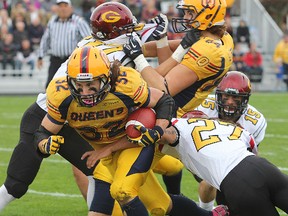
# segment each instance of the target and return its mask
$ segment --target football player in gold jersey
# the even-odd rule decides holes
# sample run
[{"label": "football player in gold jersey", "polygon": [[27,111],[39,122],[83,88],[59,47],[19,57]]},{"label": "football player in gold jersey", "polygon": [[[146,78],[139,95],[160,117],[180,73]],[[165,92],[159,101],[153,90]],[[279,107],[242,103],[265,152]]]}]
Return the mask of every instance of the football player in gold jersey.
[{"label": "football player in gold jersey", "polygon": [[[103,51],[93,47],[86,46],[74,50],[68,63],[67,76],[54,79],[47,88],[47,103],[48,111],[35,135],[35,141],[38,145],[39,151],[43,154],[55,154],[65,142],[64,137],[56,135],[66,122],[73,128],[93,147],[94,151],[88,152],[83,158],[93,156],[94,152],[100,151],[106,146],[128,144],[134,148],[119,150],[102,159],[96,166],[93,173],[95,181],[95,195],[88,215],[111,216],[115,198],[127,215],[148,216],[148,212],[138,196],[140,188],[153,173],[149,170],[154,164],[155,143],[160,140],[164,130],[168,125],[174,111],[174,102],[171,96],[157,89],[149,87],[138,72],[132,68],[121,66],[117,60],[112,65]],[[139,107],[153,107],[156,112],[156,125],[151,129],[141,131],[142,135],[138,140],[139,146],[128,141],[126,137],[125,126],[129,112]],[[173,212],[178,215],[184,215],[182,205],[198,215],[226,215],[225,210],[221,207],[214,211],[210,212],[202,209],[193,202],[182,196],[173,198]],[[172,207],[172,199],[164,192],[161,198],[167,200],[166,205],[150,213],[154,215],[165,215]],[[157,184],[153,184],[146,187],[148,196]],[[161,185],[157,188],[161,191]]]},{"label": "football player in gold jersey", "polygon": [[[177,49],[172,54],[167,38],[167,28],[163,28],[163,32],[159,31],[159,39],[157,42],[157,52],[158,56],[166,56],[170,53],[170,57],[155,69],[151,67],[142,54],[141,45],[138,41],[137,37],[130,38],[129,43],[124,46],[125,53],[133,59],[143,78],[147,81],[148,85],[162,90],[170,94],[175,100],[178,111],[178,117],[180,117],[185,113],[190,111],[197,107],[213,90],[218,84],[229,69],[232,63],[232,54],[234,46],[232,37],[226,32],[226,28],[224,20],[226,9],[226,4],[225,0],[206,1],[198,0],[180,0],[176,8],[182,10],[185,17],[172,19],[172,25],[175,32],[186,32],[185,36],[180,43]],[[144,52],[152,47],[148,44],[144,44]]]},{"label": "football player in gold jersey", "polygon": [[[150,40],[154,33],[153,33],[157,26],[157,23],[151,24],[139,24],[129,9],[123,4],[116,2],[107,2],[95,8],[90,18],[91,27],[92,29],[91,36],[88,36],[78,43],[78,47],[89,46],[97,47],[105,52],[111,61],[118,59],[124,66],[135,66],[134,62],[123,52],[123,44],[128,41],[127,32],[135,31],[140,37],[143,42]],[[176,194],[180,194],[180,190],[181,172],[183,165],[180,161],[167,155],[161,159],[154,169],[156,173],[162,174],[168,193]],[[87,179],[84,174],[73,166],[74,175],[79,188],[84,196],[86,196],[87,184],[88,184]],[[147,50],[145,54],[147,56],[156,56],[156,46],[151,49]],[[172,49],[175,49],[175,42],[170,42]],[[62,68],[63,71],[67,71],[65,63]]]},{"label": "football player in gold jersey", "polygon": [[[46,94],[39,93],[37,101],[30,106],[25,112],[22,118],[20,128],[20,136],[18,145],[14,149],[7,171],[7,176],[4,183],[0,188],[0,211],[12,201],[16,199],[20,199],[27,191],[29,186],[34,180],[39,170],[42,160],[48,155],[43,155],[36,152],[32,141],[34,132],[39,126],[47,111],[46,102]],[[90,36],[79,42],[78,46],[83,46],[92,44],[104,50],[108,55],[109,59],[119,59],[124,65],[132,63],[130,59],[122,52],[122,47],[116,44],[121,44],[128,39],[125,35],[121,35],[120,28],[130,31],[134,30],[140,35],[143,41],[147,40],[156,27],[152,24],[144,25],[136,23],[130,10],[125,5],[115,2],[108,2],[99,7],[102,14],[109,15],[108,11],[114,11],[114,14],[117,19],[114,23],[104,17],[102,21],[102,29],[94,29],[96,33],[103,32],[103,35],[113,31],[113,38],[102,38],[103,41]],[[77,180],[77,184],[80,185],[79,179],[84,181],[84,188],[81,184],[81,192],[86,199],[87,186],[88,182],[86,175],[92,180],[90,177],[93,173],[92,169],[86,169],[85,160],[80,160],[81,155],[91,147],[88,143],[81,138],[71,127],[65,125],[60,134],[65,137],[65,142],[67,145],[62,146],[58,153],[76,167],[78,172],[74,172],[74,175]],[[173,175],[181,170],[183,166],[180,162],[176,164],[174,158],[174,168],[168,163],[166,158],[164,165],[167,165],[169,169],[166,168],[160,173],[168,175]],[[64,69],[56,72],[56,77],[65,76],[67,69],[64,64]],[[149,55],[155,56],[155,50],[150,50]],[[87,200],[88,206],[90,205],[91,197]],[[119,213],[113,213],[113,216],[119,216]],[[102,19],[102,16],[98,16],[98,21]],[[158,203],[150,201],[151,205]],[[80,144],[81,149],[76,150]],[[95,12],[95,16],[100,15]],[[178,184],[173,183],[173,187]],[[105,7],[106,11],[101,10]],[[165,157],[160,160],[161,161],[167,157]],[[149,209],[154,208],[148,206]],[[109,22],[110,26],[107,26]]]},{"label": "football player in gold jersey", "polygon": [[[72,54],[68,64],[68,76],[56,79],[50,83],[47,89],[47,101],[48,113],[44,118],[39,130],[35,135],[41,153],[46,154],[55,153],[64,141],[62,137],[56,135],[63,126],[66,121],[73,128],[86,140],[92,145],[95,150],[100,149],[104,146],[117,141],[127,142],[125,135],[125,125],[129,112],[133,109],[144,106],[153,107],[157,114],[156,126],[147,132],[147,136],[142,136],[141,140],[144,146],[155,142],[160,139],[161,135],[172,117],[174,105],[173,99],[168,95],[157,89],[152,88],[148,88],[146,83],[141,77],[139,73],[131,68],[121,67],[115,63],[111,66],[110,62],[104,52],[96,48],[85,46],[86,47],[76,49]],[[94,175],[96,183],[96,195],[90,208],[91,213],[96,212],[105,215],[111,215],[114,201],[108,194],[103,193],[103,188],[109,190],[111,183],[111,194],[122,206],[128,214],[131,205],[135,207],[135,212],[145,212],[146,209],[138,198],[138,190],[145,180],[151,165],[154,153],[154,148],[146,148],[138,147],[127,151],[117,152],[99,163],[94,170]],[[142,154],[152,154],[150,160],[141,161]],[[101,164],[105,162],[105,167]]]}]

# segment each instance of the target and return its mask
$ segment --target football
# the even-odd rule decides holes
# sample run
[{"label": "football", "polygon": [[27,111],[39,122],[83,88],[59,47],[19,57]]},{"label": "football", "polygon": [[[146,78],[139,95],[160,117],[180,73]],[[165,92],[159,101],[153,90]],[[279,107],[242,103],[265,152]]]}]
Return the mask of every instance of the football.
[{"label": "football", "polygon": [[141,134],[138,130],[133,127],[136,125],[141,125],[147,128],[151,129],[155,126],[156,120],[156,115],[155,111],[151,108],[145,108],[147,107],[143,108],[140,108],[132,112],[128,117],[127,122],[125,127],[127,136],[131,138],[136,138],[140,136]]}]

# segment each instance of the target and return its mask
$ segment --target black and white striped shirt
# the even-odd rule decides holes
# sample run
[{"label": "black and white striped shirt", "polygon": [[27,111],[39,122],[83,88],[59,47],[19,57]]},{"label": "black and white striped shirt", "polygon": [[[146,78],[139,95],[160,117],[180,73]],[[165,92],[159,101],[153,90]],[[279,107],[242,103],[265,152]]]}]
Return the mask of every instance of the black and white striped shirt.
[{"label": "black and white striped shirt", "polygon": [[49,21],[46,29],[44,34],[41,39],[39,50],[39,58],[42,58],[49,52],[50,55],[62,58],[67,57],[71,54],[76,47],[77,43],[83,38],[90,35],[91,31],[89,26],[87,22],[81,17],[77,15],[72,14],[70,18],[64,21],[61,21],[58,16],[53,16]]}]

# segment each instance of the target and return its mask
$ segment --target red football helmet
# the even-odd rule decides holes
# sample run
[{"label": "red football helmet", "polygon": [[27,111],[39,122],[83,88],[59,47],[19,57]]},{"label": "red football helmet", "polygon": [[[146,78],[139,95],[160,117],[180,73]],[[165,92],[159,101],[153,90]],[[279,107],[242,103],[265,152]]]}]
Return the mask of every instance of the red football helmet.
[{"label": "red football helmet", "polygon": [[138,24],[136,19],[128,7],[118,2],[107,2],[102,4],[95,8],[91,15],[90,19],[90,23],[92,31],[92,36],[97,39],[102,40],[107,40],[115,38],[124,33],[132,29],[133,30]]},{"label": "red football helmet", "polygon": [[[222,119],[236,122],[241,115],[243,114],[247,107],[250,95],[251,95],[251,86],[249,78],[243,73],[238,71],[230,71],[224,76],[222,80],[219,84],[216,89],[216,102],[217,106],[216,107],[218,111],[219,115],[219,118]],[[242,98],[241,99],[241,102],[237,100],[237,105],[235,106],[226,104],[226,99],[222,98],[224,94]]]}]

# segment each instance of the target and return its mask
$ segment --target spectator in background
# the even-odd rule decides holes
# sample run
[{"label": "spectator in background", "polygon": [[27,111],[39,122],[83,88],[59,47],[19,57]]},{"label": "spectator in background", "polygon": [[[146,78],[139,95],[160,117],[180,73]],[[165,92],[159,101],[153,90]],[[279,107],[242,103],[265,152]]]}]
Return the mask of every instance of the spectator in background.
[{"label": "spectator in background", "polygon": [[36,18],[37,17],[39,17],[41,12],[40,11],[35,5],[36,4],[34,4],[30,2],[27,6],[27,11],[25,19],[26,19],[27,23],[27,27],[31,24],[32,20]]},{"label": "spectator in background", "polygon": [[16,23],[19,21],[21,21],[25,23],[25,26],[27,26],[26,15],[27,17],[27,11],[24,7],[21,1],[18,2],[12,7],[11,12],[12,25],[12,29],[15,30],[16,28]]},{"label": "spectator in background", "polygon": [[262,62],[263,60],[262,55],[257,49],[257,44],[255,43],[251,43],[248,52],[244,54],[243,59],[244,64],[245,62],[246,67],[245,71],[248,76],[249,77],[251,82],[261,82],[262,78],[263,70]]},{"label": "spectator in background", "polygon": [[4,26],[2,25],[7,25],[9,32],[12,28],[12,20],[9,16],[8,11],[4,9],[1,9],[0,12],[0,27]]},{"label": "spectator in background", "polygon": [[[3,41],[0,42],[0,61],[2,64],[2,69],[5,70],[6,70],[8,64],[10,64],[11,65],[13,70],[15,69],[15,59],[16,53],[19,47],[13,42],[13,34],[9,34],[11,33],[7,34]],[[4,74],[3,72],[2,76],[6,76],[5,72]]]},{"label": "spectator in background", "polygon": [[278,43],[275,48],[274,53],[273,59],[276,65],[279,70],[279,77],[282,73],[283,80],[285,83],[288,91],[288,31],[287,29],[284,33],[283,38]]},{"label": "spectator in background", "polygon": [[35,17],[35,18],[31,20],[31,23],[28,27],[28,35],[31,42],[31,45],[33,48],[34,49],[39,47],[41,39],[44,33],[44,27],[41,23],[41,21],[39,17]]},{"label": "spectator in background", "polygon": [[[30,67],[29,76],[32,77],[32,73],[34,69],[36,59],[36,55],[34,52],[29,40],[28,39],[24,39],[21,43],[21,46],[18,52],[17,53],[15,61],[16,61],[16,69],[21,70],[23,65],[24,64],[28,64]],[[18,74],[21,76],[22,76],[22,74]]]},{"label": "spectator in background", "polygon": [[91,30],[87,22],[82,18],[73,13],[73,7],[70,0],[56,0],[57,8],[57,16],[52,16],[48,23],[47,27],[41,40],[39,50],[39,55],[37,65],[40,70],[43,65],[43,58],[50,49],[51,53],[50,60],[50,65],[48,71],[48,77],[46,83],[46,88],[61,64],[66,61],[75,48],[78,42],[83,38],[90,35]]},{"label": "spectator in background", "polygon": [[26,29],[25,23],[22,21],[17,21],[15,24],[16,29],[13,31],[14,43],[19,45],[19,47],[21,43],[24,39],[28,39],[29,38],[28,31]]},{"label": "spectator in background", "polygon": [[250,33],[249,28],[244,20],[240,20],[239,24],[236,30],[236,42],[241,43],[246,43],[249,48],[250,44]]},{"label": "spectator in background", "polygon": [[241,48],[241,44],[240,43],[236,43],[233,51],[233,68],[230,70],[243,71],[245,70],[245,65],[243,61],[243,57],[244,53]]},{"label": "spectator in background", "polygon": [[4,24],[0,26],[0,41],[3,41],[6,36],[6,35],[10,33],[9,30],[8,26],[5,24]]}]

